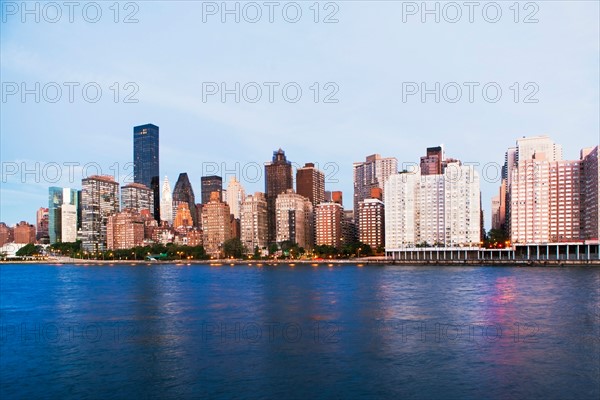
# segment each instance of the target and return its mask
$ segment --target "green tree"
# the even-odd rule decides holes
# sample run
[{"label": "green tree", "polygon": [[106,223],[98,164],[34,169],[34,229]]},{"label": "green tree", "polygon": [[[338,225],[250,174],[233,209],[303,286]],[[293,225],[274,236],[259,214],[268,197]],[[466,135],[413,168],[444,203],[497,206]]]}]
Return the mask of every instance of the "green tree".
[{"label": "green tree", "polygon": [[269,256],[272,257],[273,257],[278,250],[279,248],[277,244],[275,243],[271,243],[269,246]]},{"label": "green tree", "polygon": [[81,251],[81,242],[82,241],[78,240],[74,242],[58,242],[51,245],[50,248],[52,251],[57,252],[63,255],[68,256],[72,256]]},{"label": "green tree", "polygon": [[505,231],[500,229],[491,229],[486,236],[484,243],[484,247],[490,248],[505,247],[509,239],[509,238]]},{"label": "green tree", "polygon": [[17,256],[23,257],[36,255],[41,253],[42,249],[43,248],[32,243],[29,243],[18,250],[16,253]]},{"label": "green tree", "polygon": [[232,238],[223,243],[223,251],[225,256],[227,257],[242,258],[245,251],[243,244],[239,238]]},{"label": "green tree", "polygon": [[261,256],[260,250],[258,246],[255,246],[253,255],[253,259],[258,260],[262,257]]}]

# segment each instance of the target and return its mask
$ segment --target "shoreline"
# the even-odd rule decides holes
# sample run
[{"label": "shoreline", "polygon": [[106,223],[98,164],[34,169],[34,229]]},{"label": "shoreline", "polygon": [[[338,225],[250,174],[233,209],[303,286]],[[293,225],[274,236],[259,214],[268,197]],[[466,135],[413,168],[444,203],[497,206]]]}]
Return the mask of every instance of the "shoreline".
[{"label": "shoreline", "polygon": [[369,259],[358,260],[354,259],[310,260],[238,260],[225,259],[215,260],[172,260],[168,261],[128,260],[99,260],[77,259],[49,259],[47,260],[22,260],[0,261],[0,265],[22,264],[27,265],[41,264],[62,265],[141,265],[145,266],[164,265],[189,266],[193,265],[216,266],[286,266],[307,265],[315,267],[327,267],[349,265],[354,265],[359,267],[368,266],[386,266],[390,265],[411,266],[486,266],[492,267],[496,266],[517,267],[537,266],[541,267],[548,266],[552,267],[575,266],[600,266],[600,260],[403,260]]}]

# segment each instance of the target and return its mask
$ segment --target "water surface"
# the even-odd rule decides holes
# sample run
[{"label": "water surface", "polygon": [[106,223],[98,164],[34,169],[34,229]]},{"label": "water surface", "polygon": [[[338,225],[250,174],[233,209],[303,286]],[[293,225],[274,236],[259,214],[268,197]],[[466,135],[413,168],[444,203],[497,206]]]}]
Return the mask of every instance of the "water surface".
[{"label": "water surface", "polygon": [[564,398],[596,399],[600,397],[600,270],[595,268],[426,267],[288,266],[154,266],[1,265],[0,270],[0,398],[164,398],[187,397],[230,398],[356,398],[447,399]]}]

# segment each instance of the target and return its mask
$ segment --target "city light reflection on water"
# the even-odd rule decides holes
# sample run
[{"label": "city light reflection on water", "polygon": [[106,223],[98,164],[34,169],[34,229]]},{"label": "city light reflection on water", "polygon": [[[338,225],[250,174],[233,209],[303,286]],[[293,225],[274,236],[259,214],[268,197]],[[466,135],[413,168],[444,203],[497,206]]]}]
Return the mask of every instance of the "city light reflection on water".
[{"label": "city light reflection on water", "polygon": [[4,398],[44,397],[81,398],[115,397],[308,398],[353,397],[420,398],[598,398],[600,394],[600,270],[591,268],[387,267],[337,266],[333,268],[297,264],[294,268],[281,264],[276,267],[225,267],[157,265],[147,269],[130,266],[0,266],[0,395]]}]

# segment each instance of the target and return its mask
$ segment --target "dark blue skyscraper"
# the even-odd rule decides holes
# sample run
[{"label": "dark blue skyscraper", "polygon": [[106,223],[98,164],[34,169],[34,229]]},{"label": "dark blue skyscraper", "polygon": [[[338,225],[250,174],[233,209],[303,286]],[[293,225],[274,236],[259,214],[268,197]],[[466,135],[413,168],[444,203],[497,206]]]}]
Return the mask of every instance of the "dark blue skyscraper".
[{"label": "dark blue skyscraper", "polygon": [[159,127],[152,124],[147,124],[134,127],[134,144],[133,148],[134,176],[134,182],[143,184],[152,189],[154,193],[154,215],[157,220],[160,218],[160,204],[159,181]]}]

